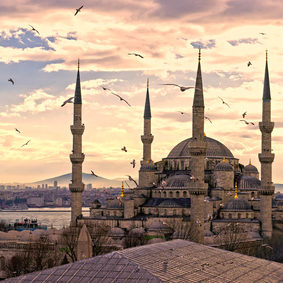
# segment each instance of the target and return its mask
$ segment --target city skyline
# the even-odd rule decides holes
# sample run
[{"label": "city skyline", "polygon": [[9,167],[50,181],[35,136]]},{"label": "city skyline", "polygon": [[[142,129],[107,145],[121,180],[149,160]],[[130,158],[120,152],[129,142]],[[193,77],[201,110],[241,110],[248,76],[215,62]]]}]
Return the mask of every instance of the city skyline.
[{"label": "city skyline", "polygon": [[[174,146],[191,135],[191,109],[194,90],[180,91],[177,87],[160,85],[166,83],[174,83],[186,86],[194,86],[197,68],[198,47],[202,48],[202,70],[205,106],[205,114],[213,122],[205,121],[205,134],[225,144],[242,164],[247,165],[250,160],[260,170],[258,155],[261,150],[261,135],[257,123],[261,121],[263,84],[265,63],[265,52],[267,48],[271,89],[272,121],[276,122],[272,136],[272,148],[275,155],[273,166],[273,182],[278,183],[283,182],[280,172],[282,153],[279,145],[282,141],[281,96],[280,41],[282,36],[281,15],[283,5],[274,0],[264,4],[246,0],[244,11],[238,1],[214,1],[213,7],[209,2],[179,1],[175,3],[164,1],[119,1],[115,3],[88,1],[75,17],[75,9],[81,5],[74,1],[56,3],[50,0],[37,6],[36,1],[15,1],[13,6],[5,0],[0,5],[2,11],[0,79],[2,101],[0,108],[1,182],[31,182],[71,172],[69,156],[72,148],[71,130],[73,105],[69,104],[60,107],[63,102],[75,93],[77,58],[82,62],[80,67],[83,105],[82,122],[86,125],[83,137],[83,151],[86,155],[82,172],[94,171],[97,175],[108,178],[124,178],[128,174],[137,177],[142,153],[143,115],[146,92],[146,81],[149,77],[149,89],[151,104],[153,142],[152,147],[152,159],[156,162],[167,156]],[[106,87],[125,98],[132,106],[130,107],[102,88]],[[255,126],[241,122],[243,112],[247,112],[246,120],[254,122]],[[144,58],[127,54],[132,52],[140,53]],[[130,163],[134,158],[138,164],[134,169]],[[219,98],[223,98],[231,107],[224,106]],[[128,152],[120,151],[123,146],[127,146]],[[39,32],[32,31],[30,25],[34,26]],[[9,81],[9,77],[15,81],[14,86]],[[30,139],[30,143],[22,147]]]}]

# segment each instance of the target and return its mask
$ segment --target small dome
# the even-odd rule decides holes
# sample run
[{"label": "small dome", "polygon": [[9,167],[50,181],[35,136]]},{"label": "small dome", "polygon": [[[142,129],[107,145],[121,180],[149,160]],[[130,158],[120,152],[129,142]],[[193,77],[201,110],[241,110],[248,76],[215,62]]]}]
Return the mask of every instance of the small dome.
[{"label": "small dome", "polygon": [[250,173],[258,173],[258,171],[256,167],[254,165],[250,164],[244,167],[244,171]]},{"label": "small dome", "polygon": [[254,177],[250,176],[242,176],[241,180],[240,178],[239,189],[258,189],[260,187],[261,183],[262,182],[258,179]]},{"label": "small dome", "polygon": [[113,227],[110,231],[110,236],[113,237],[123,237],[125,235],[125,231],[122,229],[118,227]]},{"label": "small dome", "polygon": [[186,187],[188,186],[190,181],[191,181],[190,176],[191,175],[183,174],[177,174],[170,176],[165,180],[166,183],[166,187]]},{"label": "small dome", "polygon": [[138,227],[140,228],[135,228],[131,230],[130,230],[129,234],[144,234],[145,233],[145,229],[142,227]]},{"label": "small dome", "polygon": [[215,166],[214,171],[233,171],[233,167],[227,162],[225,161],[223,161],[219,163]]},{"label": "small dome", "polygon": [[157,220],[153,222],[152,222],[150,226],[149,227],[148,231],[153,232],[157,232],[155,231],[167,233],[169,232],[172,232],[172,229],[164,222],[159,221],[161,220]]},{"label": "small dome", "polygon": [[223,210],[230,211],[238,211],[247,210],[251,210],[251,208],[250,204],[245,201],[246,200],[240,199],[229,199],[224,205],[224,206]]}]

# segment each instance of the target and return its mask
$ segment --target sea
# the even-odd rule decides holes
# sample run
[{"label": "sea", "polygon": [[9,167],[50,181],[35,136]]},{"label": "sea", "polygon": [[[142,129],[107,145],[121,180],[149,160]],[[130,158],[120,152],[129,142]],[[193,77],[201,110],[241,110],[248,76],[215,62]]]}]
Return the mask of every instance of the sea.
[{"label": "sea", "polygon": [[[66,208],[29,208],[26,210],[0,210],[0,221],[4,220],[8,224],[14,224],[15,221],[20,221],[26,218],[33,219],[37,219],[38,223],[42,225],[46,225],[48,229],[49,228],[54,228],[59,229],[70,226],[71,214],[71,208],[70,207]],[[83,207],[82,212],[83,216],[89,216],[89,207]]]}]

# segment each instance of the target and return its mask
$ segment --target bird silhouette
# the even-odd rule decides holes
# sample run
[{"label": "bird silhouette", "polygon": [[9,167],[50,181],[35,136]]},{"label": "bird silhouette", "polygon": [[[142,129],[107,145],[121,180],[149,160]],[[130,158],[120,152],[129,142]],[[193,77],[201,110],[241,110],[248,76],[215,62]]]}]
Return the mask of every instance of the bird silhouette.
[{"label": "bird silhouette", "polygon": [[27,144],[32,140],[28,140],[26,143],[21,146],[21,147],[29,145]]},{"label": "bird silhouette", "polygon": [[128,55],[132,55],[137,56],[141,58],[145,58],[143,56],[137,53],[128,53]]},{"label": "bird silhouette", "polygon": [[112,91],[110,89],[102,86],[102,89],[106,91]]},{"label": "bird silhouette", "polygon": [[76,11],[74,15],[75,17],[78,13],[79,12],[80,12],[83,7],[83,4],[80,8],[76,9]]},{"label": "bird silhouette", "polygon": [[69,98],[63,102],[64,103],[60,106],[62,107],[66,105],[68,103],[73,103],[72,100],[74,97],[71,97]]},{"label": "bird silhouette", "polygon": [[38,33],[40,35],[39,31],[36,29],[31,25],[29,25],[32,29],[32,31],[34,31]]},{"label": "bird silhouette", "polygon": [[134,158],[132,162],[129,163],[133,165],[133,168],[135,168],[136,162]]},{"label": "bird silhouette", "polygon": [[125,146],[124,146],[120,149],[123,151],[127,152],[127,150]]},{"label": "bird silhouette", "polygon": [[218,96],[221,100],[223,104],[224,104],[228,107],[230,108],[229,104],[225,102],[222,98]]},{"label": "bird silhouette", "polygon": [[21,133],[16,127],[15,130],[19,133]]},{"label": "bird silhouette", "polygon": [[128,176],[129,180],[130,181],[134,182],[136,185],[137,186],[138,186],[137,182],[129,175],[125,175]]},{"label": "bird silhouette", "polygon": [[127,106],[131,106],[126,100],[117,94],[113,93],[115,92],[110,92],[114,95],[116,96],[121,100],[119,101],[123,101],[127,104],[129,105]]},{"label": "bird silhouette", "polygon": [[[170,87],[170,85],[179,87],[181,89],[179,90],[183,92],[189,89],[195,88],[196,87],[191,86],[187,87],[178,85],[179,84],[174,84],[168,83],[170,84],[161,84],[164,85],[169,85]],[[201,89],[197,88],[196,89],[200,90]]]},{"label": "bird silhouette", "polygon": [[211,123],[212,123],[211,119],[209,117],[205,116],[203,117],[206,119]]},{"label": "bird silhouette", "polygon": [[11,78],[9,78],[8,81],[12,83],[13,86],[14,84],[14,80]]},{"label": "bird silhouette", "polygon": [[247,120],[242,119],[239,121],[243,121],[246,125],[251,124],[252,125],[256,125],[252,122],[248,122]]},{"label": "bird silhouette", "polygon": [[181,115],[187,114],[189,114],[182,111],[178,111]]},{"label": "bird silhouette", "polygon": [[248,67],[253,64],[249,61],[247,64]]},{"label": "bird silhouette", "polygon": [[93,170],[91,170],[91,174],[95,176],[96,177],[97,177],[99,176],[95,174]]},{"label": "bird silhouette", "polygon": [[242,115],[242,116],[244,119],[247,114],[246,110]]},{"label": "bird silhouette", "polygon": [[263,32],[261,32],[258,34],[265,35],[267,34]]}]

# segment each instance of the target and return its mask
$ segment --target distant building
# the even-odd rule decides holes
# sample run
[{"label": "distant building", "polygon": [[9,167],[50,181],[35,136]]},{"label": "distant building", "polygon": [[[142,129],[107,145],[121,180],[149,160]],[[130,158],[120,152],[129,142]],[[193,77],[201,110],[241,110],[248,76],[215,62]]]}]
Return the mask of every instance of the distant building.
[{"label": "distant building", "polygon": [[92,184],[87,184],[86,189],[88,190],[92,190]]},{"label": "distant building", "polygon": [[58,183],[56,179],[54,182],[54,188],[56,189],[58,187]]}]

